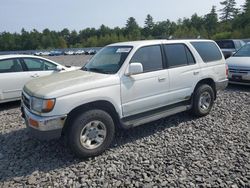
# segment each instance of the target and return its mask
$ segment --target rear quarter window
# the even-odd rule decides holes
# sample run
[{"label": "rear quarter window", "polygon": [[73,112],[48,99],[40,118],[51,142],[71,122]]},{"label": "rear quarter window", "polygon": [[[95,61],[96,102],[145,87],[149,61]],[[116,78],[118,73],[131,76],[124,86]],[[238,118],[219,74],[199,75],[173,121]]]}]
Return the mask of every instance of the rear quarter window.
[{"label": "rear quarter window", "polygon": [[204,42],[201,41],[197,42],[191,42],[191,43],[196,50],[198,52],[202,59],[205,63],[221,60],[222,58],[221,52],[220,51],[217,46],[214,42]]}]

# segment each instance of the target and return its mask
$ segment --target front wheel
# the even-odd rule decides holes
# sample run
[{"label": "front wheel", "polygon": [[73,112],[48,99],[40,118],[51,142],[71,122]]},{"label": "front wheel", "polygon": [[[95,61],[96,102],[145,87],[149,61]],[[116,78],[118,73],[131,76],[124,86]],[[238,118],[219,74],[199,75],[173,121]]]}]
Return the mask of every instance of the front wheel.
[{"label": "front wheel", "polygon": [[69,131],[65,134],[67,134],[68,145],[76,156],[81,157],[89,157],[98,155],[102,153],[105,149],[109,147],[114,137],[115,129],[114,123],[112,117],[106,112],[102,110],[89,110],[79,115],[73,120],[73,124],[69,126]]},{"label": "front wheel", "polygon": [[194,115],[199,117],[207,115],[210,112],[214,102],[214,92],[210,85],[204,84],[197,87],[194,93],[193,100],[193,104],[192,111]]}]

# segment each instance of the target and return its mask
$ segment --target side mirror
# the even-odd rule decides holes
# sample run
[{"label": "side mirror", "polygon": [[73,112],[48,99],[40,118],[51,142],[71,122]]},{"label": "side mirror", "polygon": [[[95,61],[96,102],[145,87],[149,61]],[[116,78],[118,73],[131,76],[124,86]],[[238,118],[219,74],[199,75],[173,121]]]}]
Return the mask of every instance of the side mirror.
[{"label": "side mirror", "polygon": [[127,69],[126,74],[128,76],[129,76],[141,73],[143,72],[143,68],[142,64],[138,62],[133,62],[135,63],[130,63]]},{"label": "side mirror", "polygon": [[60,71],[64,70],[63,66],[59,65],[56,67],[56,71]]}]

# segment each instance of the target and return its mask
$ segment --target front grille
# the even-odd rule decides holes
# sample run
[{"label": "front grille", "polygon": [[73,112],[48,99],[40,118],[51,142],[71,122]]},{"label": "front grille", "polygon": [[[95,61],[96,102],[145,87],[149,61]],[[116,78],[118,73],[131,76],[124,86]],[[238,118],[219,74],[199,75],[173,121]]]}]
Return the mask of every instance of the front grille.
[{"label": "front grille", "polygon": [[30,109],[30,100],[26,95],[22,93],[22,98],[23,104],[24,104],[26,108]]},{"label": "front grille", "polygon": [[246,74],[250,73],[250,69],[237,69],[229,68],[229,72],[232,73],[237,73]]}]

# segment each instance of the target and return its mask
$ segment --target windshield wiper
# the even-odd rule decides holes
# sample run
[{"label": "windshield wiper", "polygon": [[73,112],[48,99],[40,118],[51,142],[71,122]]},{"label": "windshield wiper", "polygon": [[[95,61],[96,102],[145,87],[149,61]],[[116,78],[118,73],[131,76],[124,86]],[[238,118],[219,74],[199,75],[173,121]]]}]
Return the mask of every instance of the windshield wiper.
[{"label": "windshield wiper", "polygon": [[99,73],[108,74],[113,74],[113,72],[111,71],[109,71],[97,68],[91,68],[83,67],[82,70],[87,71]]}]

